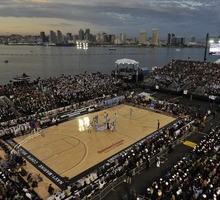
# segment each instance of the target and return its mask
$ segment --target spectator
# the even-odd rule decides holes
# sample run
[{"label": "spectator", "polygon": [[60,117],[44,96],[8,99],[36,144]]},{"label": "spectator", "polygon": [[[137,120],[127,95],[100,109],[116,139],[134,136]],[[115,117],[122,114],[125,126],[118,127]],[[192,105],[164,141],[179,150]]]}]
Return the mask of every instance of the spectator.
[{"label": "spectator", "polygon": [[54,187],[53,189],[52,184],[50,184],[48,188],[48,193],[51,195],[53,195],[54,191]]}]

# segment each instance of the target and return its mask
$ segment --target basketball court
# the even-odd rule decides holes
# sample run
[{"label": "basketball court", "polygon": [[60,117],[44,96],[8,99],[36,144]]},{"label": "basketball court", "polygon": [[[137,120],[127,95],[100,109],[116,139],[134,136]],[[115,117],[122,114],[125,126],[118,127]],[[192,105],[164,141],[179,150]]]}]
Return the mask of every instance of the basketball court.
[{"label": "basketball court", "polygon": [[[43,174],[59,188],[62,188],[63,184],[63,177],[67,177],[73,182],[89,172],[94,170],[107,159],[147,136],[151,134],[157,130],[158,120],[160,121],[160,128],[176,120],[175,118],[148,110],[138,108],[123,104],[121,104],[110,108],[96,112],[79,116],[66,122],[46,128],[39,134],[34,133],[16,138],[14,140],[11,145],[21,144],[19,151],[31,165],[29,165],[29,169],[36,172],[36,168]],[[111,131],[104,128],[96,130],[92,128],[91,132],[88,131],[88,127],[93,118],[98,115],[98,123],[100,127],[103,127],[104,117],[107,113],[111,123],[114,118],[116,112],[118,117],[115,121],[115,130]],[[40,194],[42,197],[49,194]],[[38,194],[41,190],[37,188]],[[131,108],[133,112],[130,112]]]}]

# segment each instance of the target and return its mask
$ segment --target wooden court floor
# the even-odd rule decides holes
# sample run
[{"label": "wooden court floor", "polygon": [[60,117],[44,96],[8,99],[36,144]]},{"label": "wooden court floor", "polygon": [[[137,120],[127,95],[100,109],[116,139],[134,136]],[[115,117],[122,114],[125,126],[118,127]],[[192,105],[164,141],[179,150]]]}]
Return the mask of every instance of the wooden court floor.
[{"label": "wooden court floor", "polygon": [[[159,118],[160,124],[160,128],[174,121],[176,118],[171,117],[151,111],[129,106],[129,105],[120,104],[120,105],[96,112],[77,117],[72,120],[62,123],[57,126],[52,126],[43,130],[44,137],[38,136],[31,139],[25,140],[26,135],[14,139],[18,144],[23,142],[22,147],[27,150],[51,169],[62,177],[69,177],[70,179],[76,176],[115,154],[157,130],[157,121]],[[90,134],[88,131],[88,125],[95,115],[99,115],[99,124],[102,124],[104,120],[103,117],[107,113],[110,119],[110,123],[112,121],[115,113],[117,113],[116,128],[114,132],[108,131],[110,130],[98,131],[92,130]],[[130,107],[133,111],[132,116],[130,116]],[[34,165],[29,167],[34,170]]]}]

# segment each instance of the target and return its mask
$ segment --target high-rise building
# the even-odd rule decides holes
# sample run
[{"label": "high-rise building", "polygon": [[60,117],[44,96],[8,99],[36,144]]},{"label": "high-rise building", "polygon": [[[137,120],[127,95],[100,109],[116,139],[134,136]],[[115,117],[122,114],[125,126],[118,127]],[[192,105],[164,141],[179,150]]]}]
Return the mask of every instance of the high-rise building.
[{"label": "high-rise building", "polygon": [[92,34],[90,34],[90,40],[92,43],[96,42],[96,36]]},{"label": "high-rise building", "polygon": [[100,35],[100,42],[101,44],[105,44],[106,43],[106,39],[107,35],[105,32],[102,32]]},{"label": "high-rise building", "polygon": [[167,45],[172,45],[172,41],[175,36],[175,34],[174,33],[170,34],[172,33],[168,33],[167,41]]},{"label": "high-rise building", "polygon": [[168,33],[167,40],[167,45],[170,45],[172,40],[172,37],[170,33]]},{"label": "high-rise building", "polygon": [[101,35],[99,32],[96,36],[96,40],[99,44],[100,41]]},{"label": "high-rise building", "polygon": [[184,46],[185,44],[185,38],[183,37],[178,37],[174,36],[176,37],[172,37],[172,45],[177,46]]},{"label": "high-rise building", "polygon": [[190,40],[190,42],[195,42],[196,41],[194,36],[192,36]]},{"label": "high-rise building", "polygon": [[86,29],[85,33],[84,40],[90,41],[91,40],[90,35],[90,29]]},{"label": "high-rise building", "polygon": [[75,41],[79,40],[78,34],[74,34],[73,37],[73,41]]},{"label": "high-rise building", "polygon": [[140,45],[146,45],[147,43],[147,32],[145,31],[141,31],[139,32],[139,36],[138,40]]},{"label": "high-rise building", "polygon": [[107,41],[107,34],[104,32],[100,32],[102,33],[98,33],[96,36],[96,42],[100,44],[105,44]]},{"label": "high-rise building", "polygon": [[121,45],[121,40],[118,38],[116,38],[114,42],[115,45]]},{"label": "high-rise building", "polygon": [[66,36],[64,38],[64,42],[67,43],[73,43],[74,42],[72,33],[66,33]]},{"label": "high-rise building", "polygon": [[78,35],[79,40],[82,40],[80,41],[84,40],[84,31],[85,30],[81,29],[79,31],[79,37]]},{"label": "high-rise building", "polygon": [[59,30],[57,30],[57,43],[59,44],[63,44],[64,43],[64,39],[61,31]]},{"label": "high-rise building", "polygon": [[56,33],[54,31],[50,30],[50,33],[49,42],[52,43],[56,44],[57,42]]},{"label": "high-rise building", "polygon": [[46,36],[44,31],[41,31],[40,34],[40,38],[42,43],[45,43],[46,41]]},{"label": "high-rise building", "polygon": [[115,35],[109,35],[109,42],[110,44],[114,44],[115,39]]},{"label": "high-rise building", "polygon": [[121,32],[120,37],[121,44],[125,44],[126,42],[126,33],[122,33]]},{"label": "high-rise building", "polygon": [[73,36],[72,33],[66,33],[66,36],[67,40],[73,40]]},{"label": "high-rise building", "polygon": [[151,41],[151,45],[156,45],[156,47],[159,43],[159,30],[157,29],[152,29],[152,36]]}]

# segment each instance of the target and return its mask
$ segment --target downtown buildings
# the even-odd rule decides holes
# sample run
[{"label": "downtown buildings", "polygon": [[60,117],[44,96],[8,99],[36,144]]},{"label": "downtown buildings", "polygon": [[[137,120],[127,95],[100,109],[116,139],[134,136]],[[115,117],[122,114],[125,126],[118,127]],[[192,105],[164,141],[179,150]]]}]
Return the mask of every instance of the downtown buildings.
[{"label": "downtown buildings", "polygon": [[50,30],[49,36],[46,37],[44,31],[40,32],[40,41],[42,44],[45,43],[45,39],[50,45],[53,45],[76,44],[77,41],[83,41],[88,43],[91,45],[124,45],[122,46],[131,45],[140,45],[144,46],[148,45],[157,46],[159,45],[159,30],[157,29],[153,29],[152,32],[152,36],[151,38],[147,38],[147,32],[145,31],[140,31],[139,36],[138,38],[128,38],[126,33],[120,33],[119,38],[118,36],[117,38],[115,34],[107,34],[106,32],[102,32],[98,33],[95,35],[91,34],[90,29],[85,29],[87,30],[80,29],[77,34],[73,35],[75,34],[68,33],[64,36],[61,31],[57,29],[57,32]]},{"label": "downtown buildings", "polygon": [[6,44],[33,45],[38,45],[65,46],[69,46],[76,45],[76,41],[82,41],[88,43],[90,46],[95,45],[102,45],[125,46],[185,46],[188,44],[193,45],[197,45],[196,38],[192,37],[186,42],[185,37],[181,37],[177,36],[173,33],[168,33],[167,39],[163,40],[160,38],[159,29],[155,28],[151,30],[151,34],[148,34],[146,30],[142,30],[139,32],[137,37],[129,38],[127,33],[121,33],[117,36],[114,34],[109,34],[105,32],[100,32],[96,34],[92,34],[89,28],[84,30],[80,29],[77,34],[69,33],[63,34],[61,30],[50,30],[48,34],[43,31],[42,30],[38,36],[30,36],[32,35],[23,36],[14,34],[9,36],[0,36],[0,44]]}]

